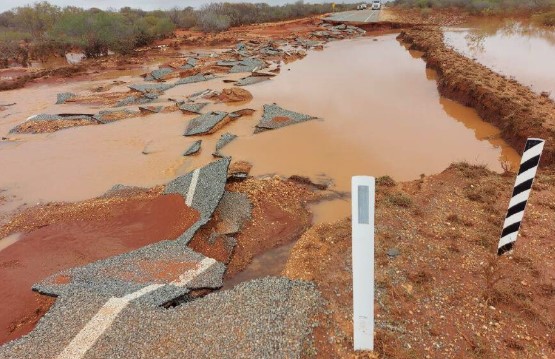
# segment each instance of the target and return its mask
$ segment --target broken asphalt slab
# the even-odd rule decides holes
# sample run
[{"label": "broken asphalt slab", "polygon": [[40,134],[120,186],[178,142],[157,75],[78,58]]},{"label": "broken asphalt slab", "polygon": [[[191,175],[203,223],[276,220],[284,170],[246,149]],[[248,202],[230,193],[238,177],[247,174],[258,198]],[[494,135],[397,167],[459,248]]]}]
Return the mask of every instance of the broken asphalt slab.
[{"label": "broken asphalt slab", "polygon": [[228,114],[227,112],[219,111],[213,111],[192,119],[189,123],[185,132],[184,136],[202,135],[210,133],[216,126],[221,125],[226,118]]},{"label": "broken asphalt slab", "polygon": [[318,118],[312,116],[299,113],[284,109],[275,104],[267,104],[263,106],[263,115],[259,123],[255,127],[255,133],[271,130],[291,125]]},{"label": "broken asphalt slab", "polygon": [[202,140],[197,140],[184,152],[183,156],[188,156],[193,155],[199,152],[200,148],[201,148]]},{"label": "broken asphalt slab", "polygon": [[219,151],[228,144],[236,138],[239,136],[229,133],[225,133],[220,136],[220,137],[216,144],[215,153],[214,151],[213,156],[218,157],[224,157]]},{"label": "broken asphalt slab", "polygon": [[230,290],[216,292],[173,308],[167,309],[145,305],[139,299],[129,298],[116,298],[109,303],[94,294],[77,293],[72,296],[59,298],[48,314],[43,317],[33,332],[0,348],[0,358],[75,358],[202,358],[300,358],[309,345],[313,328],[318,325],[315,318],[322,303],[322,298],[315,285],[304,281],[294,281],[284,278],[269,277],[240,284]]},{"label": "broken asphalt slab", "polygon": [[[207,258],[185,247],[191,239],[197,229],[209,220],[223,195],[229,163],[229,159],[221,159],[178,178],[167,184],[165,193],[177,193],[184,197],[186,205],[195,209],[200,213],[200,219],[175,240],[162,241],[127,253],[91,263],[82,267],[77,267],[54,275],[34,286],[34,290],[54,296],[67,295],[77,292],[93,292],[108,297],[119,297],[135,292],[146,285],[165,284],[148,296],[152,302],[161,303],[169,301],[185,293],[187,286],[174,284],[177,279],[167,277],[157,278],[152,274],[160,271],[165,263],[174,263],[178,268],[180,263],[188,263],[192,265],[202,262]],[[213,275],[203,282],[204,287],[216,287],[221,286],[221,277],[225,268],[221,263],[214,263],[206,273]],[[56,279],[63,275],[71,280],[66,283],[61,283]],[[179,270],[173,276],[182,274]],[[188,271],[184,267],[182,272]],[[165,268],[166,272],[172,268]]]}]

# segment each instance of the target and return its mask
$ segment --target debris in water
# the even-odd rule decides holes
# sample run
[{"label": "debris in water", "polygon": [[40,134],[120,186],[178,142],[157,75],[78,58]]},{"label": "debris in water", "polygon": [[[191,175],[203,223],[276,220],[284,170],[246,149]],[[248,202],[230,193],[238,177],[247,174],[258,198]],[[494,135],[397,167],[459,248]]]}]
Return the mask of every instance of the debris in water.
[{"label": "debris in water", "polygon": [[260,121],[256,126],[254,134],[257,133],[278,128],[284,127],[290,125],[295,124],[317,118],[312,116],[299,113],[287,110],[284,109],[275,104],[268,105],[264,105],[264,110],[263,115]]}]

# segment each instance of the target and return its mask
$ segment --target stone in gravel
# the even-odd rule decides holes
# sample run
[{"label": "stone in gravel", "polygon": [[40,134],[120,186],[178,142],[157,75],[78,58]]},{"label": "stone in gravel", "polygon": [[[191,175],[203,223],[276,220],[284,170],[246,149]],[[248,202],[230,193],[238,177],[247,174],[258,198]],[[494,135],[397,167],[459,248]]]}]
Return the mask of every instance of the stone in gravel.
[{"label": "stone in gravel", "polygon": [[188,114],[200,114],[203,107],[204,108],[208,103],[206,102],[202,102],[204,103],[184,103],[180,105],[179,104],[179,108],[183,113]]},{"label": "stone in gravel", "polygon": [[264,105],[264,110],[262,118],[255,128],[255,134],[263,131],[270,130],[283,127],[290,125],[295,124],[317,118],[312,116],[302,114],[284,109],[275,104]]},{"label": "stone in gravel", "polygon": [[208,113],[204,114],[195,118],[190,121],[184,135],[187,136],[197,135],[201,135],[209,133],[227,117],[228,113],[220,111],[215,111]]},{"label": "stone in gravel", "polygon": [[391,248],[387,250],[387,254],[390,258],[394,258],[400,255],[400,250],[396,248]]},{"label": "stone in gravel", "polygon": [[198,153],[201,147],[202,140],[197,140],[187,149],[183,155],[184,156],[189,156]]}]

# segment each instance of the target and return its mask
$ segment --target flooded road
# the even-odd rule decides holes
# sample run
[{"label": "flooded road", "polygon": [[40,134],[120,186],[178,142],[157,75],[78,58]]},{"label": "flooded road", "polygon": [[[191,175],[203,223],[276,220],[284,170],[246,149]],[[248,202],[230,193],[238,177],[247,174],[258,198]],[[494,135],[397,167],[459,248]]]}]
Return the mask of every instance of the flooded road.
[{"label": "flooded road", "polygon": [[551,98],[555,100],[555,30],[528,24],[512,21],[496,21],[490,19],[486,22],[470,24],[468,28],[461,28],[445,29],[444,33],[445,43],[464,55],[475,59],[482,64],[499,73],[513,77],[518,81],[538,93],[545,91],[549,92]]},{"label": "flooded road", "polygon": [[501,170],[500,162],[506,160],[515,164],[519,161],[517,153],[497,137],[499,131],[479,118],[475,111],[439,96],[433,73],[426,73],[425,64],[414,52],[412,57],[395,39],[395,35],[378,36],[378,42],[368,38],[330,43],[323,52],[312,52],[303,60],[287,65],[285,71],[271,81],[248,87],[257,103],[276,103],[285,108],[318,117],[322,119],[238,139],[223,150],[235,158],[253,162],[253,174],[276,173],[287,175],[299,174],[315,178],[324,175],[332,179],[338,190],[349,191],[351,176],[358,174],[378,176],[389,175],[398,180],[415,179],[421,174],[431,174],[441,171],[454,161],[467,161],[471,163],[487,164],[493,170]]},{"label": "flooded road", "polygon": [[[94,113],[106,108],[101,106],[68,104],[55,105],[57,92],[85,92],[110,81],[104,80],[43,85],[2,93],[2,102],[17,104],[0,113],[0,133],[9,139],[0,142],[0,189],[4,189],[2,196],[8,199],[1,210],[12,209],[22,204],[55,201],[77,201],[100,195],[116,184],[122,184],[148,187],[165,183],[173,178],[211,161],[216,141],[223,132],[230,132],[240,137],[222,150],[223,154],[233,156],[234,160],[246,160],[254,165],[251,174],[301,175],[332,180],[337,190],[348,191],[351,176],[361,174],[379,176],[388,174],[397,180],[415,179],[422,173],[429,174],[440,172],[454,161],[487,164],[491,169],[501,171],[501,161],[518,162],[518,154],[497,137],[498,129],[480,120],[475,111],[438,96],[433,73],[428,71],[417,53],[410,53],[395,40],[395,35],[329,43],[324,51],[310,51],[305,59],[282,66],[281,74],[269,81],[246,87],[255,96],[251,102],[240,106],[221,103],[207,105],[206,111],[221,110],[229,112],[247,107],[257,110],[254,114],[235,121],[213,135],[182,137],[189,120],[196,116],[175,112],[128,119],[105,125],[77,127],[53,133],[32,135],[8,134],[9,130],[29,117],[38,113]],[[274,102],[286,109],[315,116],[321,119],[254,135],[252,130],[262,115],[262,106]],[[168,97],[178,99],[204,89],[221,90],[229,86],[220,77],[209,81],[175,87],[167,91],[153,105],[169,105]],[[109,92],[126,91],[126,85],[143,82],[141,77],[127,75],[113,80],[126,82],[111,88]],[[190,158],[181,155],[197,139],[203,139],[201,154]],[[239,79],[244,74],[225,75],[225,79]]]}]

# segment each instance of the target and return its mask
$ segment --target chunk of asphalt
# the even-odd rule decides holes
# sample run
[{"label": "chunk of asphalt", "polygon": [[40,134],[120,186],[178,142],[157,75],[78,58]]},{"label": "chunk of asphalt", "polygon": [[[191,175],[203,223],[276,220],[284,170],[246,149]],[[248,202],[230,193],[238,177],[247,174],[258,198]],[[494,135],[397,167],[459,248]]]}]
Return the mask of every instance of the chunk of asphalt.
[{"label": "chunk of asphalt", "polygon": [[221,111],[214,111],[209,113],[204,114],[195,118],[190,121],[184,135],[187,136],[206,134],[223,121],[227,117],[228,113]]},{"label": "chunk of asphalt", "polygon": [[141,111],[135,111],[127,109],[123,109],[121,110],[103,110],[93,116],[95,120],[103,124],[109,123],[117,120],[134,117],[141,115]]},{"label": "chunk of asphalt", "polygon": [[261,68],[265,66],[265,62],[259,59],[253,58],[246,58],[242,60],[237,64],[236,64],[230,69],[230,73],[252,72],[253,71],[257,69]]},{"label": "chunk of asphalt", "polygon": [[226,191],[223,196],[217,208],[216,208],[215,213],[219,221],[216,229],[218,233],[229,235],[237,233],[240,231],[245,222],[252,218],[252,205],[248,197],[245,193]]},{"label": "chunk of asphalt", "polygon": [[[192,358],[301,358],[305,352],[312,352],[311,335],[317,324],[317,317],[324,301],[314,283],[275,277],[268,277],[241,283],[230,290],[216,292],[167,310],[146,305],[140,300],[132,300],[111,320],[99,334],[90,348],[85,354],[85,358],[183,358],[184,354]],[[43,317],[31,333],[0,347],[0,357],[17,359],[24,358],[56,358],[103,307],[106,303],[106,299],[95,294],[78,292],[71,296],[59,298],[48,314]],[[104,317],[110,317],[111,313],[104,308]],[[88,336],[82,345],[87,343]]]},{"label": "chunk of asphalt", "polygon": [[114,107],[119,107],[132,105],[137,104],[144,104],[148,103],[152,101],[158,97],[158,95],[153,93],[145,93],[144,95],[140,96],[129,96],[121,100],[114,105]]},{"label": "chunk of asphalt", "polygon": [[39,114],[30,117],[24,122],[11,129],[9,133],[13,134],[14,133],[18,133],[26,124],[36,122],[45,121],[58,121],[62,120],[67,121],[77,121],[88,120],[93,122],[97,122],[93,114]]},{"label": "chunk of asphalt", "polygon": [[202,141],[203,140],[197,140],[184,152],[183,156],[189,156],[198,153],[201,147]]},{"label": "chunk of asphalt", "polygon": [[259,123],[255,127],[255,133],[264,132],[262,131],[270,130],[283,127],[290,125],[295,124],[314,119],[316,119],[316,117],[295,112],[284,109],[275,104],[266,104],[263,108],[263,115]]},{"label": "chunk of asphalt", "polygon": [[189,188],[195,176],[195,171],[175,179],[166,185],[164,193],[178,193],[191,203],[191,207],[196,209],[200,214],[200,220],[178,238],[178,241],[187,244],[199,227],[207,223],[223,195],[225,186],[227,179],[227,172],[230,162],[230,158],[224,158],[213,162],[204,167],[200,168],[198,171],[195,190],[192,198],[188,198],[189,194]]},{"label": "chunk of asphalt", "polygon": [[314,284],[304,281],[292,281],[286,278],[268,277],[242,283],[230,290],[217,292],[168,310],[145,310],[137,305],[129,305],[87,354],[92,358],[184,358],[184,353],[191,358],[302,358],[306,353],[314,352],[311,342],[311,335],[317,323],[316,317],[323,303],[322,297]]},{"label": "chunk of asphalt", "polygon": [[76,97],[76,94],[69,92],[65,92],[63,93],[58,93],[57,95],[57,99],[56,104],[63,104],[68,100],[72,98]]},{"label": "chunk of asphalt", "polygon": [[239,118],[243,116],[248,116],[252,115],[255,111],[254,109],[246,108],[245,109],[237,110],[230,113],[229,114],[228,116],[233,119],[235,119]]},{"label": "chunk of asphalt", "polygon": [[[225,268],[223,264],[209,259],[187,247],[183,247],[172,241],[162,241],[127,253],[102,260],[80,267],[73,268],[56,274],[33,286],[34,290],[45,294],[57,296],[70,296],[78,292],[89,292],[109,298],[114,297],[122,297],[150,285],[161,285],[157,290],[141,298],[141,302],[149,305],[158,306],[187,293],[190,289],[203,288],[218,288],[222,286],[222,279]],[[203,261],[211,264],[206,271],[199,273],[197,278],[186,283],[180,284],[180,276],[200,266]],[[56,279],[60,277],[69,278],[69,283],[61,283]]]},{"label": "chunk of asphalt", "polygon": [[213,156],[218,157],[224,157],[219,151],[228,144],[236,138],[238,136],[230,133],[225,133],[220,136],[220,137],[216,144],[216,149],[214,153],[213,152]]},{"label": "chunk of asphalt", "polygon": [[161,80],[167,75],[175,71],[171,68],[167,67],[163,68],[161,68],[159,69],[153,70],[150,74],[154,80]]},{"label": "chunk of asphalt", "polygon": [[182,78],[178,80],[174,83],[174,86],[193,83],[201,82],[211,80],[209,79],[214,79],[216,76],[209,74],[210,75],[198,74],[196,75],[190,76]]},{"label": "chunk of asphalt", "polygon": [[396,248],[391,248],[387,250],[387,254],[390,258],[394,258],[400,255],[400,250]]},{"label": "chunk of asphalt", "polygon": [[159,94],[175,86],[175,84],[171,84],[162,83],[158,84],[133,84],[128,86],[131,90],[140,92],[144,94],[148,93],[152,93]]},{"label": "chunk of asphalt", "polygon": [[271,79],[271,77],[269,76],[250,76],[239,79],[237,82],[234,83],[235,86],[245,86],[254,84],[266,81]]},{"label": "chunk of asphalt", "polygon": [[196,114],[201,114],[201,110],[208,104],[208,102],[205,102],[201,103],[184,103],[179,105],[179,109],[184,113],[191,114],[191,113]]},{"label": "chunk of asphalt", "polygon": [[165,108],[162,106],[150,106],[146,107],[144,106],[140,106],[138,110],[142,113],[159,113]]},{"label": "chunk of asphalt", "polygon": [[218,66],[231,67],[235,66],[240,64],[240,61],[224,60],[220,61],[219,61],[216,63]]}]

